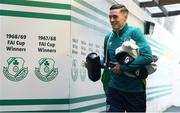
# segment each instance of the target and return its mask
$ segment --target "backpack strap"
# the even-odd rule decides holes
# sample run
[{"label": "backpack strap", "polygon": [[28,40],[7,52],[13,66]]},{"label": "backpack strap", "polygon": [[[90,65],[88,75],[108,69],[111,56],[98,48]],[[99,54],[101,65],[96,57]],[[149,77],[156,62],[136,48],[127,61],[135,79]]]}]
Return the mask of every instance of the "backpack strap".
[{"label": "backpack strap", "polygon": [[109,36],[106,44],[106,48],[105,61],[105,66],[107,66],[108,62],[108,48],[109,42],[113,33],[112,31]]}]

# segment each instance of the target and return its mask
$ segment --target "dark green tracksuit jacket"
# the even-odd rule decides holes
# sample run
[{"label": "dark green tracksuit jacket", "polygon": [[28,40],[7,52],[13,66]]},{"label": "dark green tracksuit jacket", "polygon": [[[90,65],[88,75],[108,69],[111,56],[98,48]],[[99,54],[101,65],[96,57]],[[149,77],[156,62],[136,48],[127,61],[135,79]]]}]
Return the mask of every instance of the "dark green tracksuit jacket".
[{"label": "dark green tracksuit jacket", "polygon": [[[120,65],[121,74],[116,74],[111,71],[111,79],[109,84],[109,88],[110,87],[117,89],[121,91],[130,92],[144,92],[145,90],[145,85],[142,79],[135,78],[129,77],[123,74],[123,72],[135,71],[136,70],[143,66],[144,66],[152,62],[152,53],[151,49],[144,36],[144,35],[140,29],[136,27],[128,26],[127,22],[123,28],[124,29],[121,29],[119,34],[117,34],[114,32],[113,32],[109,41],[107,51],[108,49],[108,61],[115,62],[117,62],[115,56],[115,49],[122,45],[122,43],[128,39],[133,39],[139,47],[140,52],[140,56],[137,57],[131,64],[127,65]],[[110,33],[105,37],[104,46],[104,54],[106,54],[107,41],[110,35]]]}]

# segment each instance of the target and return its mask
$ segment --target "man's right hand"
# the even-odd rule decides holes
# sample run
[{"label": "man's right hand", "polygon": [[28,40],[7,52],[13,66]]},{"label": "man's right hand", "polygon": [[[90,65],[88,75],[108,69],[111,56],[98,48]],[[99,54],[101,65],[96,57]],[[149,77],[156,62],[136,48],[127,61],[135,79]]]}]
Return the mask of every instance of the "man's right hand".
[{"label": "man's right hand", "polygon": [[120,74],[121,73],[120,68],[120,64],[118,63],[116,64],[115,65],[112,69],[113,72],[117,74]]}]

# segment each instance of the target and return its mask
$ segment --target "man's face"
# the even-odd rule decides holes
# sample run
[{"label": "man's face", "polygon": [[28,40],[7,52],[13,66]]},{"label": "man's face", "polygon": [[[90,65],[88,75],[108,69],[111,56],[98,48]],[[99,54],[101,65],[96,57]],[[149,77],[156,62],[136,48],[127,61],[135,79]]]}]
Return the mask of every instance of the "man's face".
[{"label": "man's face", "polygon": [[109,17],[111,25],[113,29],[114,30],[118,30],[123,27],[127,19],[128,14],[124,12],[119,11],[122,9],[113,9],[111,10],[110,11]]}]

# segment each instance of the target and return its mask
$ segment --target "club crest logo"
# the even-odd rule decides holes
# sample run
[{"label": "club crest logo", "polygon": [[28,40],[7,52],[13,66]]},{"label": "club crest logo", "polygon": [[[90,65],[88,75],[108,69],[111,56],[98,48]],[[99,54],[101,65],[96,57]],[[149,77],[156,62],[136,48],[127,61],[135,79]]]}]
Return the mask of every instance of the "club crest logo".
[{"label": "club crest logo", "polygon": [[51,58],[41,58],[39,61],[39,68],[35,68],[35,75],[41,80],[45,82],[48,82],[54,80],[58,74],[58,68],[54,68],[55,61]]},{"label": "club crest logo", "polygon": [[86,77],[86,73],[85,62],[83,61],[82,60],[81,65],[80,72],[79,72],[81,80],[81,81],[85,81]]},{"label": "club crest logo", "polygon": [[80,75],[81,81],[85,81],[86,75],[86,70],[84,68],[80,68]]},{"label": "club crest logo", "polygon": [[78,63],[76,59],[73,59],[72,62],[71,75],[73,81],[76,81],[78,77],[78,70],[77,66],[78,68]]},{"label": "club crest logo", "polygon": [[3,73],[7,79],[11,80],[12,81],[16,81],[14,82],[19,81],[23,80],[27,75],[28,73],[28,68],[25,68],[24,66],[24,62],[25,62],[23,58],[19,57],[10,57],[7,61],[8,65],[7,67],[3,67]]}]

